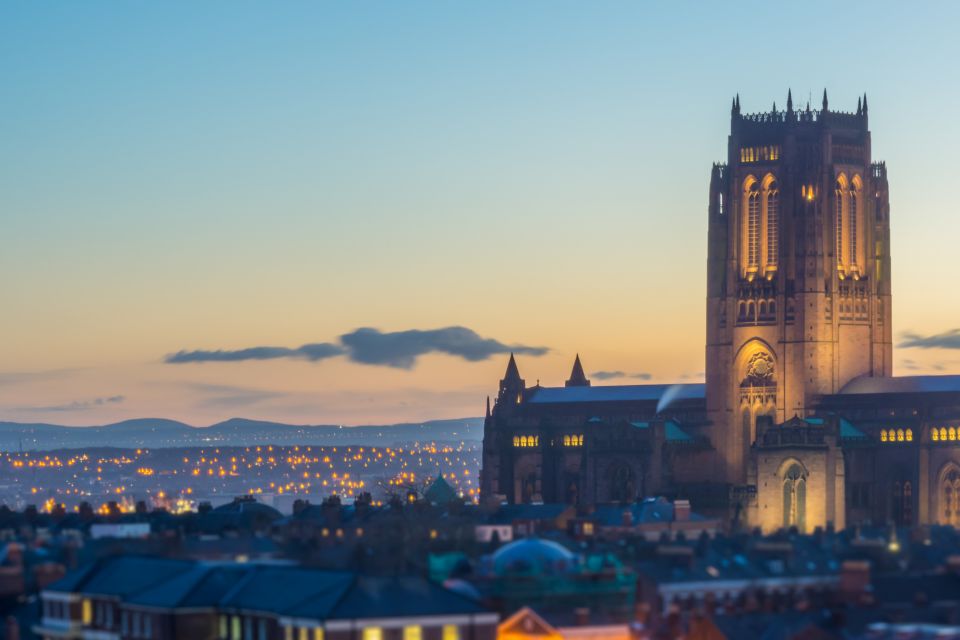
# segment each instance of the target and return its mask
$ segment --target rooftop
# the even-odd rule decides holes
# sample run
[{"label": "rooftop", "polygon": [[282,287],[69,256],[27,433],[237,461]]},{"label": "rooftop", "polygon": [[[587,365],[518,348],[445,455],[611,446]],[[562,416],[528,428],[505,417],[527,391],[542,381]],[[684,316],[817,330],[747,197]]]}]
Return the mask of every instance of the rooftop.
[{"label": "rooftop", "polygon": [[[534,387],[527,402],[537,404],[609,402],[659,401],[663,399],[678,400],[701,399],[705,398],[705,384],[678,384],[626,385],[563,387]],[[671,392],[672,397],[668,397],[668,391]]]}]

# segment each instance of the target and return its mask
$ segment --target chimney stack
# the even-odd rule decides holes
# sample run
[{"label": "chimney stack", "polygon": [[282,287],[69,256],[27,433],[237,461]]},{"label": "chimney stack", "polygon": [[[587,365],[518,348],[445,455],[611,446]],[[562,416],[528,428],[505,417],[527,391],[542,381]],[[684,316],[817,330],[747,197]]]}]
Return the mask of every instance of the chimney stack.
[{"label": "chimney stack", "polygon": [[674,500],[674,520],[677,522],[685,522],[690,520],[691,510],[691,506],[689,500]]}]

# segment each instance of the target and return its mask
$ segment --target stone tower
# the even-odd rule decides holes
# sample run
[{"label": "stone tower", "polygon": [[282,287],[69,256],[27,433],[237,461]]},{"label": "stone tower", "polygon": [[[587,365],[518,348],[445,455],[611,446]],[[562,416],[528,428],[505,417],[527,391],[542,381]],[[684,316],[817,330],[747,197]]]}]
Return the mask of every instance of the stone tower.
[{"label": "stone tower", "polygon": [[733,101],[727,163],[713,166],[710,188],[708,243],[706,381],[707,412],[726,480],[736,485],[746,482],[748,451],[756,436],[757,417],[768,416],[777,423],[809,414],[820,395],[834,393],[857,376],[891,376],[892,354],[889,228],[886,166],[872,161],[866,96],[859,100],[856,112],[830,111],[825,90],[820,110],[795,109],[788,93],[786,109],[754,114],[742,114],[738,95]]}]

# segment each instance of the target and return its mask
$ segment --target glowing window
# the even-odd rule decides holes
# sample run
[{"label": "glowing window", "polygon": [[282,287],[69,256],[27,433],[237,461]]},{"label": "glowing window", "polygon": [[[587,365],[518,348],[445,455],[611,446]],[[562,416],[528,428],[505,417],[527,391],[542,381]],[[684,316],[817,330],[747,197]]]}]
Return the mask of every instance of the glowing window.
[{"label": "glowing window", "polygon": [[934,441],[938,441],[939,439],[939,433],[938,429],[934,428],[930,430],[931,436],[931,440]]},{"label": "glowing window", "polygon": [[564,446],[571,446],[571,439],[569,435],[564,435],[563,438],[563,442]]},{"label": "glowing window", "polygon": [[946,428],[940,428],[940,440],[945,442],[948,438],[947,437],[947,432]]},{"label": "glowing window", "polygon": [[298,631],[298,640],[309,640],[309,629],[306,627],[300,627]]},{"label": "glowing window", "polygon": [[907,442],[912,442],[913,440],[913,433],[912,429],[906,429],[905,434],[905,438]]},{"label": "glowing window", "polygon": [[284,628],[284,640],[294,640],[294,629],[292,625],[286,625]]},{"label": "glowing window", "polygon": [[231,619],[231,636],[232,640],[241,640],[242,636],[241,623],[241,618],[238,616],[233,616]]},{"label": "glowing window", "polygon": [[526,447],[528,446],[527,442],[527,438],[525,435],[520,437],[520,446],[522,447]]},{"label": "glowing window", "polygon": [[844,183],[838,180],[836,188],[835,214],[836,258],[838,266],[842,268],[844,263],[843,256],[843,237]]},{"label": "glowing window", "polygon": [[760,244],[761,204],[759,192],[754,190],[748,194],[748,203],[747,220],[748,228],[747,232],[748,252],[748,267],[755,268],[759,266],[760,254]]},{"label": "glowing window", "polygon": [[897,430],[897,442],[901,442],[905,441],[905,435],[904,430],[900,429],[901,430]]},{"label": "glowing window", "polygon": [[324,632],[323,628],[317,627],[313,630],[313,640],[324,640]]},{"label": "glowing window", "polygon": [[460,640],[460,631],[458,625],[444,625],[442,631],[442,640]]},{"label": "glowing window", "polygon": [[412,625],[404,627],[403,632],[403,640],[422,640],[422,630],[421,626],[417,625]]},{"label": "glowing window", "polygon": [[881,430],[880,435],[881,441],[883,442],[887,442],[888,440],[888,435],[886,430]]},{"label": "glowing window", "polygon": [[513,446],[515,447],[519,447],[520,445],[519,437],[518,436],[514,436],[513,439]]},{"label": "glowing window", "polygon": [[767,195],[766,203],[767,207],[767,267],[775,267],[778,262],[778,232],[779,210],[779,193],[776,189],[776,181],[770,185]]},{"label": "glowing window", "polygon": [[378,627],[368,627],[363,629],[362,636],[362,640],[383,640],[383,635],[382,628]]},{"label": "glowing window", "polygon": [[957,437],[957,432],[955,427],[950,427],[948,430],[948,439],[951,441],[955,441]]},{"label": "glowing window", "polygon": [[857,253],[858,249],[857,242],[857,226],[858,204],[858,192],[851,190],[850,195],[849,227],[850,241],[850,265],[857,265]]},{"label": "glowing window", "polygon": [[82,624],[87,625],[91,624],[93,616],[92,607],[92,602],[88,599],[84,599],[82,602]]}]

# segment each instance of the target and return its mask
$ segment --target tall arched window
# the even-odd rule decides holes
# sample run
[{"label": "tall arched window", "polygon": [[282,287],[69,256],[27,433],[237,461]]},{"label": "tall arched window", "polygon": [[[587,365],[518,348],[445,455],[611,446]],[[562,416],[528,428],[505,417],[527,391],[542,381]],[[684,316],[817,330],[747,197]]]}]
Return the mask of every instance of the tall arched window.
[{"label": "tall arched window", "polygon": [[802,469],[799,464],[793,463],[784,474],[783,487],[783,523],[785,528],[796,526],[799,531],[804,532],[805,516],[805,478]]},{"label": "tall arched window", "polygon": [[844,240],[845,238],[845,215],[847,208],[847,182],[845,177],[842,173],[837,179],[835,191],[835,247],[838,270],[843,271],[846,265]]},{"label": "tall arched window", "polygon": [[942,477],[940,492],[940,523],[955,526],[960,526],[960,472],[955,468],[950,468]]},{"label": "tall arched window", "polygon": [[766,248],[765,255],[766,269],[771,271],[776,269],[778,262],[779,248],[778,244],[779,236],[779,187],[777,182],[772,176],[768,176],[764,186],[766,215]]},{"label": "tall arched window", "polygon": [[850,253],[849,260],[849,264],[852,269],[856,270],[859,263],[859,258],[858,253],[860,249],[859,237],[862,182],[858,175],[852,178],[849,193],[849,209],[848,214],[849,224],[848,228]]},{"label": "tall arched window", "polygon": [[759,190],[756,183],[753,183],[750,190],[747,195],[747,243],[748,269],[754,272],[758,269],[760,261],[760,238],[761,216],[761,198]]}]

